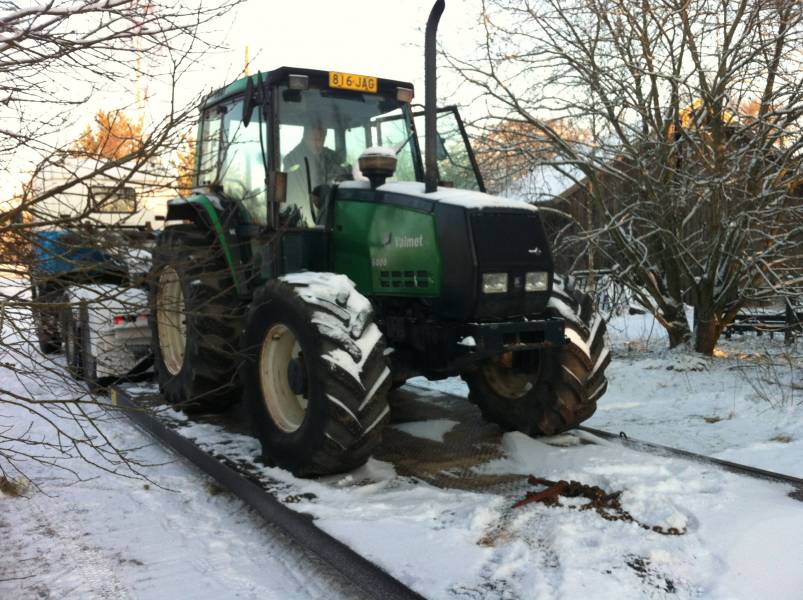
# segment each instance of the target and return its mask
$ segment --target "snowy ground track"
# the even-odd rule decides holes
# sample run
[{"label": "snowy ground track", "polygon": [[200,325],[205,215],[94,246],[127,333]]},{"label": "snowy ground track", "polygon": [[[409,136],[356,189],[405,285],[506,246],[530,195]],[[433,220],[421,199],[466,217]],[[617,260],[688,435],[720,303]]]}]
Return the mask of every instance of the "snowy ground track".
[{"label": "snowy ground track", "polygon": [[[127,411],[141,426],[186,457],[302,545],[319,555],[372,598],[459,598],[572,597],[592,581],[605,587],[625,585],[635,594],[681,597],[730,597],[729,584],[688,574],[716,571],[717,556],[710,547],[707,521],[737,522],[742,506],[787,495],[788,511],[797,513],[803,487],[799,479],[633,440],[587,427],[537,441],[517,433],[502,434],[497,426],[483,421],[477,408],[461,397],[407,385],[390,396],[393,417],[373,458],[364,467],[348,474],[304,480],[258,461],[259,444],[249,436],[236,409],[222,415],[187,417],[164,404],[152,386],[117,388],[117,401],[149,409]],[[534,486],[534,480],[561,480],[563,488],[610,492],[603,505],[583,504],[582,494],[551,497],[535,507],[521,500],[551,493]],[[724,508],[701,519],[699,507],[714,499]],[[722,469],[773,481],[748,483],[741,477],[724,473]],[[600,541],[618,539],[613,551]],[[584,554],[581,565],[570,562]]]},{"label": "snowy ground track", "polygon": [[654,454],[668,456],[674,456],[698,462],[709,463],[728,471],[770,481],[789,484],[796,488],[789,495],[798,500],[803,501],[803,479],[789,475],[703,455],[680,449],[628,437],[624,431],[617,434],[585,426],[580,426],[576,429],[609,440],[616,440],[633,449]]},{"label": "snowy ground track", "polygon": [[353,584],[364,592],[366,598],[409,600],[421,599],[422,597],[336,539],[315,526],[312,521],[278,501],[274,495],[222,461],[211,456],[190,440],[171,429],[138,400],[121,388],[111,388],[112,403],[124,409],[126,413],[135,423],[162,443],[188,460],[211,477],[226,490],[238,497],[268,522],[275,526],[304,548],[314,553],[343,575]]}]

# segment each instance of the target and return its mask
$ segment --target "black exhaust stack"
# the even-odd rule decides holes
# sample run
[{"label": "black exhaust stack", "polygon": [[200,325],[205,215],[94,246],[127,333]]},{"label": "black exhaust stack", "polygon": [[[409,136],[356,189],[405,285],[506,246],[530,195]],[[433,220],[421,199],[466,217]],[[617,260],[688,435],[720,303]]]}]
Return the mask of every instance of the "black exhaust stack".
[{"label": "black exhaust stack", "polygon": [[445,0],[437,0],[431,11],[426,25],[425,42],[425,155],[426,159],[425,170],[425,192],[430,193],[436,191],[438,186],[437,157],[437,150],[436,137],[437,133],[436,114],[437,97],[436,88],[436,34],[439,21],[445,7]]}]

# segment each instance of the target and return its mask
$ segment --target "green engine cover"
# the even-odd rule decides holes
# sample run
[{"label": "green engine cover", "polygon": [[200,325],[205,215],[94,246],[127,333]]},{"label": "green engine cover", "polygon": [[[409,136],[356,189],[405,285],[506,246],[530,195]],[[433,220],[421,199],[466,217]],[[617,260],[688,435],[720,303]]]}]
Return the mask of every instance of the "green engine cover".
[{"label": "green engine cover", "polygon": [[335,204],[335,218],[333,235],[335,271],[349,276],[362,294],[408,297],[438,297],[441,291],[442,263],[437,242],[435,220],[432,214],[394,205],[345,199],[341,198]]}]

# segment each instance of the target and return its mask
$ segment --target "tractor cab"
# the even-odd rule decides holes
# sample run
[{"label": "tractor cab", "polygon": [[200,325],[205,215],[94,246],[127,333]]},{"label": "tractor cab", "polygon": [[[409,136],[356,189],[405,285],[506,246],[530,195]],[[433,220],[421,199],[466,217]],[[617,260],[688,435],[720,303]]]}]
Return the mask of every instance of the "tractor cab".
[{"label": "tractor cab", "polygon": [[[200,129],[195,186],[219,190],[223,198],[238,203],[243,220],[272,229],[325,227],[328,213],[326,205],[332,186],[344,181],[368,181],[368,176],[359,169],[359,158],[369,148],[382,147],[396,155],[396,169],[385,181],[424,181],[424,170],[419,131],[423,133],[423,111],[412,108],[413,86],[409,83],[345,73],[283,67],[276,70],[244,78],[209,96],[203,104]],[[437,156],[442,185],[479,190],[484,189],[460,118],[454,106],[439,112]]]}]

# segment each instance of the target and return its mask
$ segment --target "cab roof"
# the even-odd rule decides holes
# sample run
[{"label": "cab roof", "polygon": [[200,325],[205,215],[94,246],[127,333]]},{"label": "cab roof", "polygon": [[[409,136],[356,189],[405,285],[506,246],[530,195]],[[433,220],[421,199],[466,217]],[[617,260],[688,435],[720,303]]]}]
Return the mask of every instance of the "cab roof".
[{"label": "cab roof", "polygon": [[[320,88],[328,88],[329,75],[330,71],[283,66],[273,70],[261,73],[263,82],[267,81],[271,85],[277,85],[287,80],[288,75],[293,74],[308,75],[311,87]],[[201,109],[217,104],[233,96],[244,92],[249,78],[257,85],[257,74],[241,78],[216,91],[209,94],[202,103]],[[400,87],[415,90],[412,83],[389,79],[377,78],[378,84],[378,94],[395,93],[396,89]]]}]

